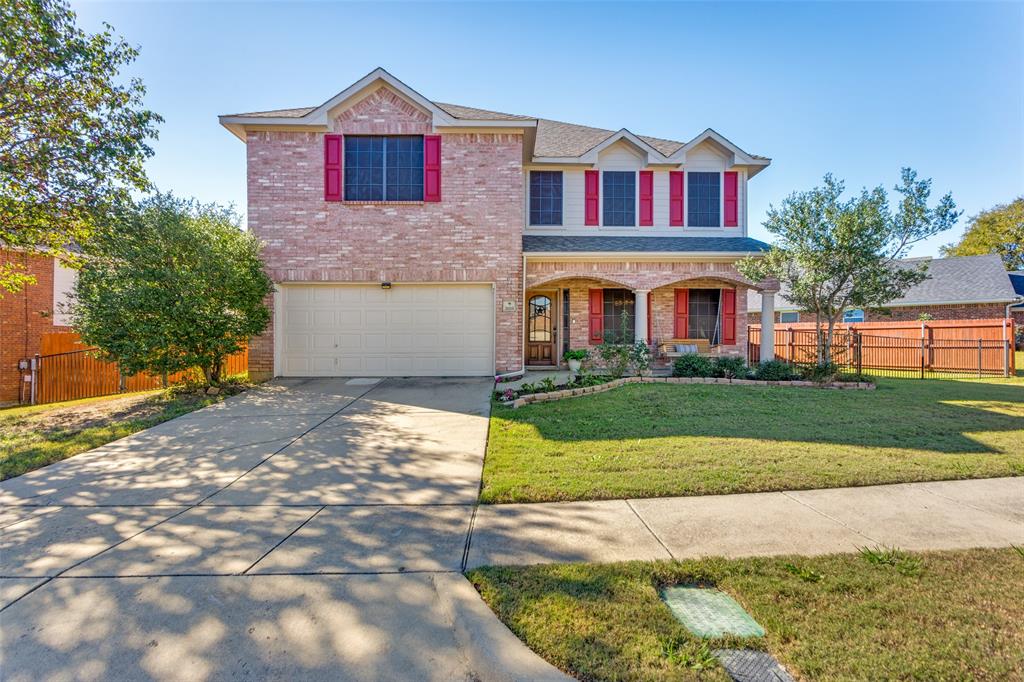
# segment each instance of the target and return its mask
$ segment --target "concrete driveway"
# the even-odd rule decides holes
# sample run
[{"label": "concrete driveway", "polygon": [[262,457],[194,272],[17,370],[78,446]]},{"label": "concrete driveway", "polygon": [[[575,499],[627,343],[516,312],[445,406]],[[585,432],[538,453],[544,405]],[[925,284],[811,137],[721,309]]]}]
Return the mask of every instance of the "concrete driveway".
[{"label": "concrete driveway", "polygon": [[440,585],[459,577],[486,447],[490,380],[321,380],[282,380],[0,485],[0,636],[0,666],[5,680],[68,679],[285,679],[446,680],[473,679],[477,675],[456,636]]}]

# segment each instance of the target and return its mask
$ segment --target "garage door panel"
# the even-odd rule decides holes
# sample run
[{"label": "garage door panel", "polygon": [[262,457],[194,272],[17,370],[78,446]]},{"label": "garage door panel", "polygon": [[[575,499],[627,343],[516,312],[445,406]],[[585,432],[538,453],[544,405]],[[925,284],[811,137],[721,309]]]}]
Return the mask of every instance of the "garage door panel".
[{"label": "garage door panel", "polygon": [[494,326],[493,293],[489,285],[398,285],[387,291],[376,285],[283,285],[282,289],[283,315],[281,373],[295,376],[384,375],[488,375],[493,372]]}]

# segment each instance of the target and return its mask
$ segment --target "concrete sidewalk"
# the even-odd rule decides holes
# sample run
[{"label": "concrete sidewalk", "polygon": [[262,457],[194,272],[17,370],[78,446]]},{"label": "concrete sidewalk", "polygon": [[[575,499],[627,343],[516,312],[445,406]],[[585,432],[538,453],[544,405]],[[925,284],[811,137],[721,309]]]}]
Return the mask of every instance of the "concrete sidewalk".
[{"label": "concrete sidewalk", "polygon": [[475,520],[467,566],[694,558],[717,555],[729,557],[787,554],[813,555],[856,551],[858,547],[881,545],[917,550],[1024,545],[1024,477],[902,484],[817,490],[673,498],[480,506]]}]

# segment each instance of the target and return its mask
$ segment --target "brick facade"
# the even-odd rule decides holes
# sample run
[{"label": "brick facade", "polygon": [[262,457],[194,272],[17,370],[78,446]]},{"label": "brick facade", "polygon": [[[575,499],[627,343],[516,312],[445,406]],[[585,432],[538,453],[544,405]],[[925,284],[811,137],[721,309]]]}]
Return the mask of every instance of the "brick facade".
[{"label": "brick facade", "polygon": [[22,374],[18,367],[18,361],[32,356],[40,352],[42,334],[71,331],[69,327],[53,325],[54,303],[54,263],[51,257],[34,255],[8,250],[0,250],[0,262],[21,264],[27,273],[36,277],[36,284],[28,285],[18,293],[2,292],[0,299],[0,405],[19,401]]},{"label": "brick facade", "polygon": [[588,313],[589,305],[589,288],[606,288],[647,289],[651,300],[652,338],[656,345],[674,337],[675,288],[737,288],[737,301],[736,344],[717,346],[716,352],[726,355],[746,355],[747,331],[746,293],[751,284],[738,273],[731,263],[705,262],[639,261],[601,262],[568,261],[564,262],[552,261],[533,262],[528,259],[526,278],[529,296],[533,290],[569,289],[570,317],[569,324],[570,346],[574,348],[586,348],[590,346]]}]

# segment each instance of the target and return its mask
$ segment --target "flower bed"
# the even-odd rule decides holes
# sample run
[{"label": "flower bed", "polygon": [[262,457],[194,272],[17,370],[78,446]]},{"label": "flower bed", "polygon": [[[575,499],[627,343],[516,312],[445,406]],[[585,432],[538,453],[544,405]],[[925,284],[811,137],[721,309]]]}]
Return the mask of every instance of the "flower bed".
[{"label": "flower bed", "polygon": [[549,392],[540,392],[517,396],[511,400],[499,398],[507,406],[518,408],[532,403],[552,401],[604,392],[626,384],[638,383],[711,384],[759,386],[788,386],[806,388],[815,388],[839,390],[875,390],[875,383],[858,381],[838,381],[821,383],[812,381],[798,380],[775,381],[747,379],[698,377],[643,377],[633,376],[616,379],[610,379],[606,382],[590,386],[574,387],[562,385]]}]

